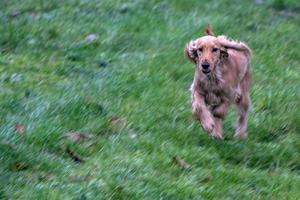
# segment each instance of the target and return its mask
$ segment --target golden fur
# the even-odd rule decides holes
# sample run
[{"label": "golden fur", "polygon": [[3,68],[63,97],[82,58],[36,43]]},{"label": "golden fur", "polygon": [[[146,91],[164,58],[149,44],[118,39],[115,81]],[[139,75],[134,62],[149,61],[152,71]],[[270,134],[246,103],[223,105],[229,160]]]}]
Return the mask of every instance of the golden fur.
[{"label": "golden fur", "polygon": [[224,36],[214,36],[210,26],[207,26],[206,31],[207,35],[191,41],[185,46],[185,53],[190,61],[194,63],[196,67],[193,82],[191,86],[192,98],[192,104],[193,116],[200,121],[203,128],[215,138],[223,138],[222,122],[228,108],[231,103],[236,104],[237,110],[237,124],[235,136],[238,138],[243,138],[247,137],[247,117],[250,101],[249,93],[251,78],[250,70],[251,52],[250,48],[243,42],[234,41]]}]

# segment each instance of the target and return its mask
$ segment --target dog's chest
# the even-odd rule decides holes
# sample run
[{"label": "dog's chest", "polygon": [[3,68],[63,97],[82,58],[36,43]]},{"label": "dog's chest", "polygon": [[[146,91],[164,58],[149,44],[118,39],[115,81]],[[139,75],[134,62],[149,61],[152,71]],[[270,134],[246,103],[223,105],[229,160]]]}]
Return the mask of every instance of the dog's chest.
[{"label": "dog's chest", "polygon": [[208,105],[212,106],[216,106],[222,103],[226,97],[226,89],[222,87],[219,81],[215,80],[207,80],[200,82],[201,91],[203,92],[202,95],[204,96],[205,102]]}]

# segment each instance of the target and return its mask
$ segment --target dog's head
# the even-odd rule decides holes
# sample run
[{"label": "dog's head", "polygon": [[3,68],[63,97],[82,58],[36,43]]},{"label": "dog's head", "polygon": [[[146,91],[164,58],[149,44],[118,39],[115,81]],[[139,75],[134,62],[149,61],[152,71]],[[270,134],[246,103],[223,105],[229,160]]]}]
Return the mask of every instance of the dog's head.
[{"label": "dog's head", "polygon": [[195,63],[197,68],[202,72],[205,74],[209,74],[209,73],[214,71],[216,67],[220,62],[228,57],[228,54],[226,49],[221,43],[218,38],[214,36],[212,31],[211,30],[210,26],[209,25],[206,29],[207,36],[204,36],[199,38],[195,40],[190,41],[186,46],[185,49],[185,53],[190,60],[194,63]]}]

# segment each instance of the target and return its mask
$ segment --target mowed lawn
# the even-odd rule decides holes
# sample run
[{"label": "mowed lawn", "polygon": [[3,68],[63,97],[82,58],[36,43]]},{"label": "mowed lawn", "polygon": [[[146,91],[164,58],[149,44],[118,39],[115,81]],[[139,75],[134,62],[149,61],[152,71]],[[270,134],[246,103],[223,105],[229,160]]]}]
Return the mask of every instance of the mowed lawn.
[{"label": "mowed lawn", "polygon": [[[81,199],[223,199],[300,199],[300,4],[298,0],[244,0],[205,1],[200,0],[30,0],[0,0],[0,199]],[[188,41],[203,35],[203,30],[207,23],[211,24],[216,34],[224,34],[236,39],[246,41],[253,50],[253,86],[251,91],[252,105],[249,121],[249,136],[247,140],[240,141],[233,139],[235,116],[234,107],[230,110],[224,123],[225,137],[223,141],[214,140],[203,132],[199,124],[192,119],[189,87],[193,79],[194,67],[183,55],[183,48]]]}]

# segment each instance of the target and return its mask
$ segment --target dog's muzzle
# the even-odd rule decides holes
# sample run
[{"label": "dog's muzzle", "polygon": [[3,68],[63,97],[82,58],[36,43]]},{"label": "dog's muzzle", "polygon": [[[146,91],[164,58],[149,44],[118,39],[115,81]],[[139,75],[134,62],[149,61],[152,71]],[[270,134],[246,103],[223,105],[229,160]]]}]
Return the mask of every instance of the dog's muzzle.
[{"label": "dog's muzzle", "polygon": [[210,72],[210,68],[209,70],[210,64],[207,62],[205,62],[201,64],[202,70],[202,72],[206,74]]}]

